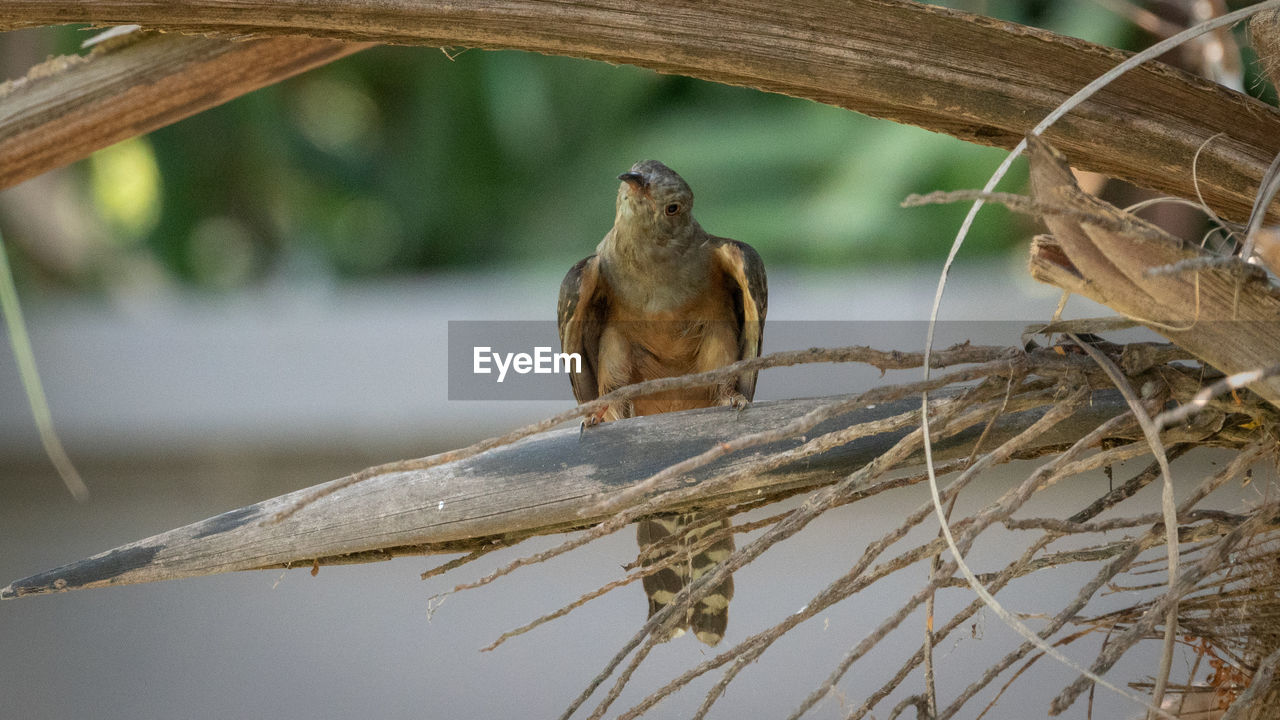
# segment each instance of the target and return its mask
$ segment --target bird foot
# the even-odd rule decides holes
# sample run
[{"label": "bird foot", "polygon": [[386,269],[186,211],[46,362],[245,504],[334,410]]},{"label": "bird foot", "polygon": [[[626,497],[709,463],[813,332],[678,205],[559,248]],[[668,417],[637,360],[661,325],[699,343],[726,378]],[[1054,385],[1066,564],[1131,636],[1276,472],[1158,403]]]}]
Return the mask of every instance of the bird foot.
[{"label": "bird foot", "polygon": [[717,404],[720,406],[732,407],[739,411],[745,409],[751,402],[741,393],[734,390],[733,391],[723,392],[717,400]]},{"label": "bird foot", "polygon": [[602,423],[608,411],[608,406],[587,416],[582,419],[580,427],[579,440],[583,437],[587,429],[598,425]]}]

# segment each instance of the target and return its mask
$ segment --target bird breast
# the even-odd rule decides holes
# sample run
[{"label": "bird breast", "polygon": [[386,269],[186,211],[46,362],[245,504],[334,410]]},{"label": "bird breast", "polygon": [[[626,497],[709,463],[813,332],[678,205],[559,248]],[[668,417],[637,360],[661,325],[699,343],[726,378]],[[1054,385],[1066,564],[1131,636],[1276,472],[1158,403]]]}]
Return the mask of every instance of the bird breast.
[{"label": "bird breast", "polygon": [[[689,298],[667,310],[655,311],[631,303],[616,295],[610,298],[608,316],[605,326],[609,337],[603,345],[609,348],[612,369],[630,382],[662,377],[670,377],[717,368],[737,360],[738,331],[733,299],[724,283],[705,276]],[[636,415],[643,415],[712,405],[714,393],[712,388],[693,388],[685,390],[660,393],[636,399]]]}]

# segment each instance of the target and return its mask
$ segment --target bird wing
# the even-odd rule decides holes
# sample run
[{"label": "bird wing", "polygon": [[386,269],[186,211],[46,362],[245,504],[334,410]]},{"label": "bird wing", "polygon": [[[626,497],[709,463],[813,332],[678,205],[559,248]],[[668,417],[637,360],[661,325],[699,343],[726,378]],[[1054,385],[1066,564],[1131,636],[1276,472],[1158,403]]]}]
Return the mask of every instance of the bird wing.
[{"label": "bird wing", "polygon": [[[757,357],[761,354],[764,322],[767,310],[767,280],[763,262],[757,252],[748,244],[728,239],[722,239],[714,255],[722,271],[729,280],[735,301],[735,309],[739,333],[739,360]],[[748,400],[753,399],[757,375],[755,371],[741,375],[738,382],[738,389]]]},{"label": "bird wing", "polygon": [[607,295],[605,282],[600,272],[598,257],[593,254],[576,263],[567,273],[560,287],[557,314],[559,336],[563,353],[577,353],[582,359],[581,372],[571,373],[570,379],[575,398],[580,404],[598,398],[597,369],[599,365],[599,346],[607,309]]}]

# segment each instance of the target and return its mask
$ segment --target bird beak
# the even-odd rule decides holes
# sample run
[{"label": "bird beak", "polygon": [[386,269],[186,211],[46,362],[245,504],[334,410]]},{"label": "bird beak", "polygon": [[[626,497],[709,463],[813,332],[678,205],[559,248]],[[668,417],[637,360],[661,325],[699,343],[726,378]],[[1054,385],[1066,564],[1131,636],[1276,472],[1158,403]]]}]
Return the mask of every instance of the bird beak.
[{"label": "bird beak", "polygon": [[644,190],[648,185],[647,179],[641,173],[633,171],[628,171],[619,175],[618,179],[629,184],[634,190]]}]

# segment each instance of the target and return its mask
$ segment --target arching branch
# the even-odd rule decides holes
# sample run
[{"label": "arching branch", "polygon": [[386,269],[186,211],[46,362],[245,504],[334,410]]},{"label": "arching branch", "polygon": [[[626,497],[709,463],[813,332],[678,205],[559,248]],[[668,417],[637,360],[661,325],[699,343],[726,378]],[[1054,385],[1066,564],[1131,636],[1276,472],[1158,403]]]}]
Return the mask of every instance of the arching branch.
[{"label": "arching branch", "polygon": [[26,76],[0,86],[0,188],[11,186],[49,170],[69,164],[111,144],[146,133],[278,81],[358,51],[368,45],[299,37],[281,37],[242,42],[137,32],[104,43],[85,56],[57,57],[33,68]]},{"label": "arching branch", "polygon": [[[374,5],[356,0],[245,2],[201,0],[148,4],[119,0],[95,0],[70,4],[48,0],[21,0],[0,6],[0,28],[71,22],[140,23],[150,28],[221,36],[300,35],[358,41],[516,49],[629,64],[805,98],[953,135],[972,142],[1010,147],[1059,102],[1126,56],[1121,52],[1041,30],[943,8],[896,0],[846,0],[812,5],[749,0],[700,5],[664,0],[636,4],[619,0],[510,0],[461,4],[437,1],[389,0]],[[1196,172],[1205,199],[1221,216],[1239,220],[1247,216],[1260,176],[1280,148],[1280,114],[1272,107],[1165,66],[1151,65],[1129,73],[1058,123],[1047,137],[1077,165],[1182,197],[1193,197],[1191,160],[1203,145]],[[0,100],[0,138],[8,134],[5,104]],[[0,153],[0,168],[10,164]]]}]

